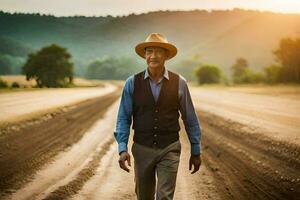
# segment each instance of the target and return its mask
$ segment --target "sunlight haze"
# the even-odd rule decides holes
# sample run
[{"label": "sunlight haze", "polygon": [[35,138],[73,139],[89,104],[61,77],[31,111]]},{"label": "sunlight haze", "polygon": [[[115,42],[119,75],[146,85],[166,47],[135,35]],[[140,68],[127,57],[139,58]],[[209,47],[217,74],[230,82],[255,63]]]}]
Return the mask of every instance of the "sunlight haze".
[{"label": "sunlight haze", "polygon": [[89,0],[54,0],[50,1],[36,0],[29,0],[25,1],[21,0],[0,0],[0,10],[8,12],[16,12],[35,13],[50,14],[58,16],[82,15],[89,16],[101,16],[110,15],[114,16],[119,15],[127,15],[131,13],[135,13],[137,14],[151,11],[162,10],[183,10],[204,9],[208,10],[215,9],[231,9],[236,8],[251,9],[263,11],[269,11],[287,13],[300,13],[300,0],[223,0],[188,0],[184,1],[178,0],[169,1],[163,0]]}]

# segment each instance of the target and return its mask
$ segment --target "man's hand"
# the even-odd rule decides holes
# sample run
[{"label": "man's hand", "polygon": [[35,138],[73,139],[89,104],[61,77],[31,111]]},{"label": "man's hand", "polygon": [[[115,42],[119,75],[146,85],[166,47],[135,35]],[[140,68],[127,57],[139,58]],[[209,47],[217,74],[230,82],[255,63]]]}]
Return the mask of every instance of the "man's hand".
[{"label": "man's hand", "polygon": [[130,154],[128,152],[124,151],[125,152],[121,152],[119,159],[119,164],[120,168],[128,172],[128,174],[130,170],[128,168],[125,164],[126,159],[129,167],[130,166],[131,168]]},{"label": "man's hand", "polygon": [[190,173],[193,174],[199,170],[202,160],[201,162],[201,154],[199,155],[192,155],[190,156],[189,165],[189,170],[193,169],[192,168],[192,166],[194,166],[194,170]]}]

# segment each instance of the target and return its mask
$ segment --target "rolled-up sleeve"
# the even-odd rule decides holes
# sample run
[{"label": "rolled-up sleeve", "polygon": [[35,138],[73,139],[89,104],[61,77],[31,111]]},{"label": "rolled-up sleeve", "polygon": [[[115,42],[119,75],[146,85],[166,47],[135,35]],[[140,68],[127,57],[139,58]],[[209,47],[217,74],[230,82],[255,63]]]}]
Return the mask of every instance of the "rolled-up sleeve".
[{"label": "rolled-up sleeve", "polygon": [[133,98],[132,100],[133,92],[133,82],[134,76],[133,75],[126,79],[126,81],[122,92],[121,99],[117,116],[116,124],[116,128],[114,132],[114,136],[116,140],[118,143],[118,150],[119,154],[124,151],[127,151],[127,148],[130,131],[130,127],[132,122]]},{"label": "rolled-up sleeve", "polygon": [[191,154],[194,155],[198,155],[202,153],[201,148],[201,133],[200,122],[196,114],[194,107],[188,87],[186,80],[181,76],[180,75],[179,84],[179,93],[180,107],[181,117],[184,123],[185,129],[189,139],[191,146]]}]

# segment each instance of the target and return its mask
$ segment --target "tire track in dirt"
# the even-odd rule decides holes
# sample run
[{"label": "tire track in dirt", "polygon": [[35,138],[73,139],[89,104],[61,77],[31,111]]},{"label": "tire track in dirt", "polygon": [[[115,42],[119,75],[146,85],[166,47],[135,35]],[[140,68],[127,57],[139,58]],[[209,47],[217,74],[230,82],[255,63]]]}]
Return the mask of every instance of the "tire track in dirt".
[{"label": "tire track in dirt", "polygon": [[[206,200],[210,199],[217,200],[221,200],[218,192],[218,188],[216,187],[212,173],[208,168],[206,162],[202,161],[199,171],[192,175],[189,170],[190,145],[186,132],[182,130],[180,133],[180,138],[182,146],[182,152],[181,150],[180,160],[177,178],[176,187],[174,198],[174,200],[180,200],[184,199],[193,200]],[[183,125],[181,122],[181,128]],[[202,156],[203,158],[203,153]]]},{"label": "tire track in dirt", "polygon": [[280,141],[276,141],[259,133],[251,132],[247,132],[247,129],[243,125],[206,112],[198,111],[199,118],[202,119],[204,157],[204,161],[208,166],[214,175],[215,181],[219,189],[220,196],[224,199],[290,199],[288,200],[297,199],[300,195],[300,167],[299,160],[300,150],[299,146]]},{"label": "tire track in dirt", "polygon": [[[130,174],[120,169],[118,162],[119,156],[117,152],[118,145],[115,142],[111,147],[107,154],[103,157],[94,177],[87,181],[83,187],[78,193],[78,194],[73,197],[72,200],[84,200],[82,199],[91,200],[101,199],[118,200],[131,200],[135,199],[134,186],[134,164],[132,156],[131,162],[132,166],[130,169]],[[130,136],[129,143],[130,147],[132,143],[132,139]],[[131,148],[128,148],[129,154],[131,155]]]},{"label": "tire track in dirt", "polygon": [[27,184],[22,188],[12,195],[10,199],[22,200],[23,199],[43,199],[47,198],[56,199],[63,199],[76,193],[80,188],[82,183],[90,178],[94,174],[93,170],[97,164],[97,159],[100,159],[106,152],[112,142],[113,133],[112,135],[113,123],[118,102],[116,102],[110,106],[104,116],[95,123],[84,135],[81,140],[65,151],[61,152],[54,158],[52,162],[46,165],[40,170],[37,172],[32,181]]},{"label": "tire track in dirt", "polygon": [[[71,199],[74,200],[84,200],[82,199],[91,200],[101,199],[120,200],[132,200],[136,199],[134,188],[134,163],[133,156],[131,161],[132,165],[130,173],[127,173],[120,169],[118,163],[117,144],[115,143],[109,152],[104,157],[94,177],[87,181],[80,192]],[[195,174],[191,175],[188,169],[188,164],[190,153],[190,145],[188,141],[186,133],[182,130],[180,134],[180,138],[182,146],[182,151],[180,158],[181,159],[177,178],[177,184],[174,197],[175,200],[187,199],[191,200],[206,199],[212,199],[216,200],[220,199],[211,173],[207,168],[203,162],[200,171]],[[128,149],[131,156],[132,137],[133,133],[131,133],[131,137],[129,139]]]},{"label": "tire track in dirt", "polygon": [[87,165],[85,168],[80,171],[76,177],[65,185],[61,186],[54,191],[43,199],[47,200],[64,199],[70,198],[70,197],[74,195],[83,187],[84,183],[94,176],[97,168],[99,167],[100,161],[102,158],[107,152],[114,141],[114,140],[115,139],[111,138],[101,147],[101,149],[95,152],[92,159]]},{"label": "tire track in dirt", "polygon": [[[282,140],[300,145],[300,117],[299,113],[300,109],[300,96],[298,92],[294,92],[295,98],[291,98],[282,91],[279,95],[269,95],[268,89],[266,88],[259,94],[247,93],[246,87],[239,91],[235,91],[236,87],[222,87],[218,88],[194,87],[190,88],[195,105],[195,107],[203,111],[214,113],[226,119],[230,119],[237,122],[247,125],[254,129],[263,129],[267,131],[260,131],[260,135],[265,135],[276,140]],[[278,87],[270,87],[269,89],[274,91]],[[258,88],[255,87],[250,87],[254,90]]]},{"label": "tire track in dirt", "polygon": [[[63,156],[65,150],[76,148],[87,152],[77,156],[73,153],[71,158],[60,157],[64,164],[53,162],[52,172],[46,168],[43,176],[33,179],[33,186],[28,185],[27,190],[19,189],[13,199],[64,199],[68,198],[77,199],[135,199],[133,175],[133,156],[131,173],[129,174],[121,170],[118,165],[117,145],[112,137],[114,123],[111,116],[116,116],[116,110],[106,110],[117,99],[118,94],[114,93],[107,96],[83,102],[67,110],[68,112],[55,114],[47,120],[30,126],[0,137],[0,150],[4,151],[5,158],[1,157],[0,162],[6,164],[6,168],[1,168],[0,178],[8,183],[11,181],[12,186],[6,186],[6,193],[1,190],[1,194],[9,194],[15,190],[17,185],[24,185],[24,177],[29,177],[47,163],[58,153]],[[175,195],[175,199],[220,199],[224,200],[231,199],[296,199],[300,194],[300,149],[298,145],[272,139],[250,127],[210,113],[198,111],[203,133],[202,138],[202,165],[198,173],[191,175],[188,169],[188,160],[190,155],[189,144],[185,132],[181,131],[182,152]],[[100,126],[108,125],[105,127],[95,127],[101,132],[107,133],[96,137],[92,147],[80,144],[89,133],[87,132],[99,118],[105,117],[104,113],[111,114]],[[6,179],[10,174],[16,172],[12,179]],[[92,142],[92,137],[84,143]],[[132,137],[128,145],[132,145]],[[5,163],[4,158],[11,162]],[[5,172],[7,176],[2,176]]]},{"label": "tire track in dirt", "polygon": [[13,192],[18,189],[28,181],[33,174],[58,153],[64,150],[81,139],[84,134],[92,125],[96,121],[103,116],[107,109],[119,96],[119,89],[118,91],[104,96],[84,101],[76,105],[72,105],[70,108],[66,107],[67,112],[61,112],[53,114],[49,119],[35,123],[31,123],[27,126],[21,128],[17,131],[12,131],[0,136],[0,149],[1,153],[0,160],[0,196],[4,196]]}]

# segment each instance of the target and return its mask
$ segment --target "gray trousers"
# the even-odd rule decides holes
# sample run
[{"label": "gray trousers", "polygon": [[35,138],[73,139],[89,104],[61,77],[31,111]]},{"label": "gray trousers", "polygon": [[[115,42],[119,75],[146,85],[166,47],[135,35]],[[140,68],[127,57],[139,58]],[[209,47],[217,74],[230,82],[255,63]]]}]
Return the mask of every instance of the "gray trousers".
[{"label": "gray trousers", "polygon": [[175,192],[176,180],[179,163],[181,151],[181,144],[179,140],[162,149],[154,148],[147,147],[133,142],[132,149],[132,154],[134,158],[135,182],[135,190],[138,200],[155,200],[155,189],[156,191],[156,200],[172,200]]}]

